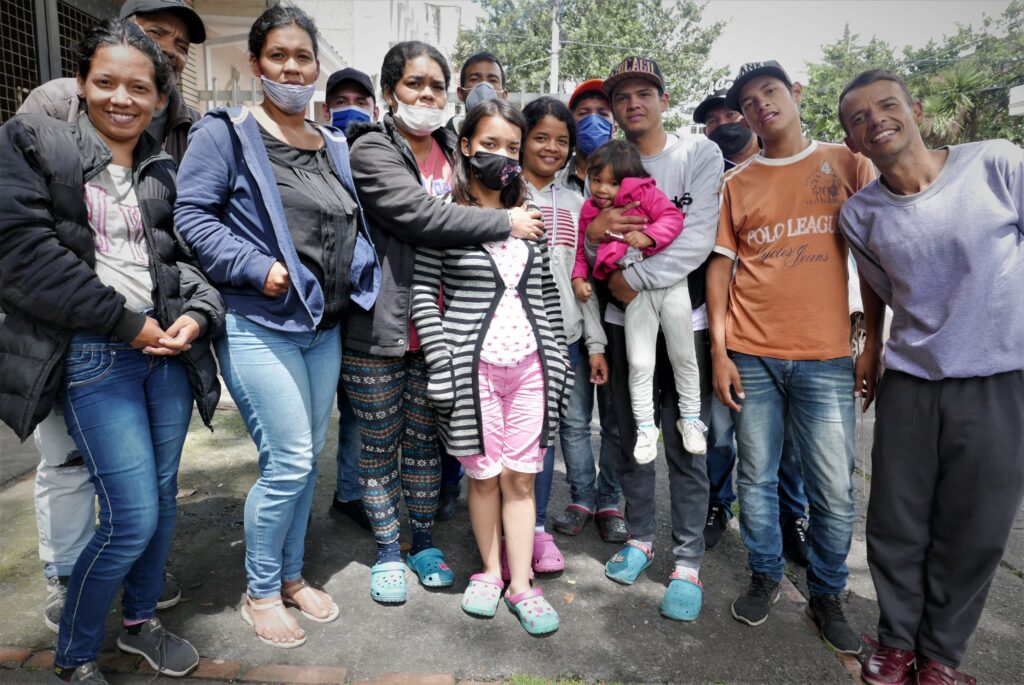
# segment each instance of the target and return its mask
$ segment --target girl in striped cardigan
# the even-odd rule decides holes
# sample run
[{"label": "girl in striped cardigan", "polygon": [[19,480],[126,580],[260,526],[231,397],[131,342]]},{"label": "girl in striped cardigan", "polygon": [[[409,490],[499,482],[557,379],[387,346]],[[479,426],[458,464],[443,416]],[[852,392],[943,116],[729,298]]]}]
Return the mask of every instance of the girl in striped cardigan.
[{"label": "girl in striped cardigan", "polygon": [[[483,562],[483,572],[472,577],[461,604],[468,613],[493,617],[504,586],[501,576],[500,551],[503,530],[511,578],[504,601],[530,634],[547,634],[558,628],[558,617],[539,589],[530,587],[535,512],[534,479],[543,466],[544,452],[552,444],[571,390],[572,374],[568,363],[557,289],[550,272],[546,239],[535,242],[511,239],[447,249],[417,248],[411,312],[429,368],[428,397],[437,410],[439,432],[448,452],[459,459],[470,479],[469,506],[473,530]],[[503,100],[489,100],[471,108],[462,126],[452,183],[455,203],[509,209],[523,204],[527,193],[517,159],[525,123],[521,113]],[[443,285],[443,309],[438,301]]]}]

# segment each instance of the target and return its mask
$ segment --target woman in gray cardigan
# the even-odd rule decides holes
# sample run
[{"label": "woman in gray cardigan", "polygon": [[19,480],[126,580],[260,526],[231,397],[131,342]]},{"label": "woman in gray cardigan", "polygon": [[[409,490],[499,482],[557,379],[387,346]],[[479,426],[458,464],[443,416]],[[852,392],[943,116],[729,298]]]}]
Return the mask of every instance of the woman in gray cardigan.
[{"label": "woman in gray cardigan", "polygon": [[[470,479],[469,498],[471,522],[485,568],[472,577],[461,604],[471,614],[493,617],[502,591],[500,548],[503,528],[511,577],[505,601],[531,635],[556,631],[559,619],[538,588],[529,587],[535,515],[534,478],[543,467],[544,452],[553,442],[573,382],[568,362],[557,288],[550,272],[547,241],[530,242],[510,237],[479,244],[443,249],[417,248],[412,294],[412,315],[428,365],[428,397],[437,411],[439,432],[448,452],[459,459]],[[526,191],[518,161],[520,141],[526,124],[520,112],[502,100],[489,100],[472,108],[463,124],[453,174],[453,196],[458,204],[510,209],[524,203]],[[437,302],[443,285],[443,314]]]}]

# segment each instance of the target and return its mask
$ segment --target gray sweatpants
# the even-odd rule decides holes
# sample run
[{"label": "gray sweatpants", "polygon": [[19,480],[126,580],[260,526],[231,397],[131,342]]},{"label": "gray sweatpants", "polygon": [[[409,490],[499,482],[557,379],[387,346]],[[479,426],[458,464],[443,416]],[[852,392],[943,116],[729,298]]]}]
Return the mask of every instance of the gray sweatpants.
[{"label": "gray sweatpants", "polygon": [[867,516],[868,561],[879,601],[879,641],[886,646],[911,650],[957,668],[980,616],[1024,494],[1024,370],[985,377],[928,381],[890,370],[885,373],[878,390],[870,499]]},{"label": "gray sweatpants", "polygon": [[[640,291],[624,310],[625,332],[629,370],[629,386],[634,419],[637,425],[654,423],[654,410],[653,395],[655,366],[659,327],[663,334],[676,390],[680,416],[699,417],[701,408],[700,380],[694,345],[690,296],[685,278],[672,287]],[[677,429],[673,424],[662,427],[665,431]]]}]

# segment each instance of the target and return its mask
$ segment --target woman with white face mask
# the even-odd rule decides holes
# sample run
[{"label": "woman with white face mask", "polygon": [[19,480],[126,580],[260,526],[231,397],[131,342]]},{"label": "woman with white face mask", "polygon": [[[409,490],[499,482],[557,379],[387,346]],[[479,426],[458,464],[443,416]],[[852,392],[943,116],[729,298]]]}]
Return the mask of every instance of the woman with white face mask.
[{"label": "woman with white face mask", "polygon": [[[403,603],[407,597],[405,569],[398,543],[400,490],[408,507],[413,545],[406,560],[425,587],[449,587],[454,579],[441,551],[433,546],[432,527],[441,482],[434,413],[426,399],[426,366],[410,317],[410,292],[416,246],[443,247],[503,240],[510,234],[531,240],[540,237],[544,228],[537,212],[461,206],[443,201],[449,193],[456,136],[444,128],[446,97],[451,75],[444,57],[433,47],[416,41],[398,43],[387,52],[381,69],[380,86],[388,111],[380,124],[354,123],[346,130],[352,149],[352,170],[359,196],[366,209],[376,250],[382,265],[383,280],[376,306],[369,311],[351,311],[345,331],[342,378],[363,436],[360,470],[361,495],[378,544],[377,562],[371,572],[371,597],[382,603]],[[398,453],[401,445],[402,467],[399,476]]]},{"label": "woman with white face mask", "polygon": [[296,7],[279,5],[265,11],[252,26],[248,40],[252,73],[261,79],[265,99],[257,106],[214,109],[192,128],[192,143],[182,162],[176,225],[227,304],[226,334],[216,346],[222,375],[258,448],[260,475],[246,498],[245,517],[247,594],[240,613],[264,643],[289,649],[305,643],[305,633],[283,605],[296,606],[307,620],[326,623],[339,617],[339,608],[329,595],[308,585],[302,576],[305,534],[316,480],[316,459],[324,444],[340,370],[342,321],[347,311],[372,307],[381,276],[349,169],[348,149],[343,135],[304,118],[319,74],[315,24]]}]

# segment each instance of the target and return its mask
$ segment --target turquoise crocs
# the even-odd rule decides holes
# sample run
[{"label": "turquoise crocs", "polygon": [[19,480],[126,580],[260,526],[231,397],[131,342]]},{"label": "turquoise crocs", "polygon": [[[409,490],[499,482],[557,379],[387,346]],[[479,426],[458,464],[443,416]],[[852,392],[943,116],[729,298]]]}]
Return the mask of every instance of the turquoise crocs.
[{"label": "turquoise crocs", "polygon": [[698,617],[702,606],[703,586],[699,580],[692,578],[676,569],[670,576],[670,581],[660,607],[661,614],[670,619],[681,621],[695,621]]},{"label": "turquoise crocs", "polygon": [[650,565],[653,559],[653,554],[641,543],[635,540],[629,540],[605,565],[605,575],[610,579],[621,584],[632,585],[643,571]]},{"label": "turquoise crocs", "polygon": [[518,618],[524,629],[531,635],[537,636],[551,633],[557,630],[559,626],[559,618],[557,613],[544,597],[541,588],[534,587],[516,595],[510,596],[506,595],[505,602],[508,607]]},{"label": "turquoise crocs", "polygon": [[469,584],[463,595],[461,606],[466,613],[483,617],[493,617],[496,613],[498,604],[504,589],[504,584],[499,577],[484,573],[479,573],[471,576]]},{"label": "turquoise crocs", "polygon": [[454,581],[454,574],[445,562],[442,550],[432,547],[423,550],[416,554],[409,554],[406,560],[408,565],[418,576],[422,584],[426,587],[447,587],[452,585]]},{"label": "turquoise crocs", "polygon": [[402,562],[384,562],[375,564],[371,570],[371,596],[375,601],[386,604],[395,604],[404,603],[407,599],[406,576],[407,566]]}]

